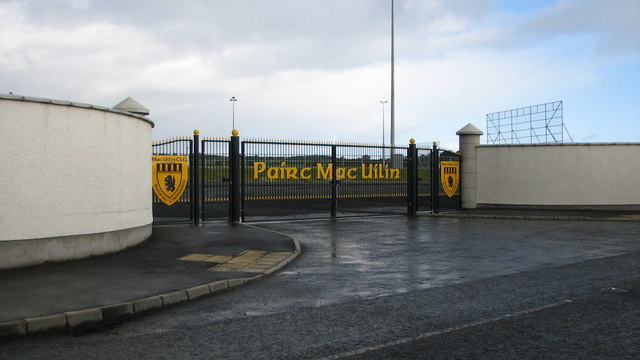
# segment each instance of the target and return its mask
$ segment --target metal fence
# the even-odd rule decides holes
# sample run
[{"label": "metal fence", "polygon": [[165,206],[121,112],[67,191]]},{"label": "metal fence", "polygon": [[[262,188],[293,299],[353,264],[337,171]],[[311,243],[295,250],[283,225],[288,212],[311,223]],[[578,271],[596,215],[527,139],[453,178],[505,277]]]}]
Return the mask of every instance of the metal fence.
[{"label": "metal fence", "polygon": [[418,211],[433,211],[432,191],[433,189],[432,180],[433,175],[432,171],[433,165],[432,149],[424,148],[417,148],[417,168],[418,166],[417,175],[417,205]]},{"label": "metal fence", "polygon": [[205,138],[200,141],[198,134],[193,139],[179,138],[153,143],[153,154],[189,156],[189,185],[179,201],[170,206],[164,204],[154,195],[154,222],[159,223],[223,219],[234,221],[255,221],[281,219],[300,219],[357,216],[376,214],[414,214],[420,211],[437,211],[441,209],[457,209],[460,205],[459,186],[454,193],[445,194],[440,177],[440,161],[460,161],[457,154],[434,148],[417,148],[413,143],[406,147],[355,144],[261,140],[241,140],[236,136],[229,138]]},{"label": "metal fence", "polygon": [[[156,194],[152,190],[152,206],[154,222],[155,223],[193,222],[195,217],[192,202],[194,195],[194,190],[193,183],[189,181],[186,189],[175,203],[170,206],[164,204]],[[189,157],[189,177],[192,178],[195,167],[191,165],[194,164],[194,157],[193,140],[185,137],[157,141],[152,144],[152,155],[180,155]]]},{"label": "metal fence", "polygon": [[329,216],[331,212],[332,190],[332,175],[327,167],[331,162],[331,145],[316,143],[248,140],[242,142],[242,172],[242,221],[281,218],[313,218]]},{"label": "metal fence", "polygon": [[338,216],[369,214],[387,214],[391,213],[402,214],[407,213],[408,179],[408,149],[404,147],[389,147],[349,144],[336,145],[336,167],[344,173],[338,175],[339,182],[337,196],[338,202],[337,206]]},{"label": "metal fence", "polygon": [[[460,184],[455,185],[456,191],[450,196],[445,193],[443,181],[447,181],[442,177],[442,166],[443,162],[460,162],[460,155],[444,150],[438,149],[433,152],[437,154],[433,170],[437,179],[436,186],[433,191],[433,194],[438,194],[431,197],[435,203],[433,207],[435,212],[446,210],[455,210],[460,209],[461,202],[460,191]],[[458,182],[463,181],[461,180],[458,173]]]},{"label": "metal fence", "polygon": [[229,146],[230,140],[227,138],[204,138],[201,142],[200,186],[202,206],[202,213],[201,218],[204,220],[225,219],[230,217],[229,209],[230,193],[230,182],[231,176],[229,171],[230,167]]}]

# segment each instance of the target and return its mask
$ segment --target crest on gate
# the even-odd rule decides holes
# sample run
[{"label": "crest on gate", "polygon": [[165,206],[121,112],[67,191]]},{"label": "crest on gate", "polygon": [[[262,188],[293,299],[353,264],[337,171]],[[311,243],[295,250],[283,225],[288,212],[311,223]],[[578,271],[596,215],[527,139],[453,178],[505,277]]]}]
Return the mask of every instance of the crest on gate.
[{"label": "crest on gate", "polygon": [[181,196],[186,188],[188,179],[188,156],[174,156],[154,155],[152,158],[152,183],[154,192],[163,203],[170,206],[174,204]]},{"label": "crest on gate", "polygon": [[460,169],[458,161],[441,161],[441,181],[445,194],[449,197],[453,197],[458,189],[460,177],[459,176],[459,171]]}]

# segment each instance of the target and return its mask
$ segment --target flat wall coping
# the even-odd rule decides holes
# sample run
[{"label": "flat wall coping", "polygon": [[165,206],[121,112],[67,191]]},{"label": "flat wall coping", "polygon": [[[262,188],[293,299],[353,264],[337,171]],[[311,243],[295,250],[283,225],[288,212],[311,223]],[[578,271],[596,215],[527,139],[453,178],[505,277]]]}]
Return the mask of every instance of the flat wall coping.
[{"label": "flat wall coping", "polygon": [[141,120],[150,124],[152,128],[155,126],[154,122],[143,116],[137,115],[133,113],[106,107],[83,103],[73,102],[69,101],[35,97],[31,97],[9,94],[0,94],[0,100],[4,100],[21,101],[38,103],[54,105],[75,107],[79,108],[96,110],[114,113],[131,117]]},{"label": "flat wall coping", "polygon": [[570,147],[573,146],[640,146],[640,142],[603,142],[599,143],[546,143],[524,144],[479,144],[477,147],[534,147],[541,147],[564,146]]}]

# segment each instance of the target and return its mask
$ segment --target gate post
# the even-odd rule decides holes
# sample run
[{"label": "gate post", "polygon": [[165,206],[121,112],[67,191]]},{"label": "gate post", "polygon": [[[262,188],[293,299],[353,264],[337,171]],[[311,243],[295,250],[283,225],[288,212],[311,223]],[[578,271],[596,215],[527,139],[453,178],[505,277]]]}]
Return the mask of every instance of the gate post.
[{"label": "gate post", "polygon": [[337,189],[339,181],[337,178],[337,149],[336,145],[332,145],[332,153],[331,157],[332,169],[332,175],[331,173],[332,178],[331,180],[332,188],[331,192],[332,196],[331,205],[331,218],[334,219],[337,217]]},{"label": "gate post", "polygon": [[461,193],[461,209],[470,209],[477,208],[477,147],[480,143],[480,137],[484,133],[470,123],[455,133],[459,136],[459,144],[461,167],[460,171]]},{"label": "gate post", "polygon": [[240,163],[240,173],[241,177],[240,194],[240,222],[245,222],[245,191],[246,187],[245,160],[245,142],[241,142]]},{"label": "gate post", "polygon": [[241,204],[241,187],[240,154],[240,144],[238,132],[235,128],[232,132],[232,136],[229,145],[230,167],[229,171],[231,180],[230,199],[230,222],[240,222]]},{"label": "gate post", "polygon": [[440,184],[439,161],[439,156],[437,144],[435,140],[433,143],[432,153],[431,174],[431,181],[432,213],[436,215],[439,211],[439,188]]},{"label": "gate post", "polygon": [[408,216],[415,216],[417,211],[418,193],[418,179],[417,164],[418,160],[417,153],[417,149],[415,143],[415,139],[411,138],[408,150]]},{"label": "gate post", "polygon": [[193,168],[192,189],[192,196],[193,220],[194,224],[198,225],[200,220],[200,203],[199,199],[200,187],[199,185],[200,181],[199,169],[200,165],[198,161],[200,152],[199,147],[199,130],[194,130],[193,141],[192,168]]}]

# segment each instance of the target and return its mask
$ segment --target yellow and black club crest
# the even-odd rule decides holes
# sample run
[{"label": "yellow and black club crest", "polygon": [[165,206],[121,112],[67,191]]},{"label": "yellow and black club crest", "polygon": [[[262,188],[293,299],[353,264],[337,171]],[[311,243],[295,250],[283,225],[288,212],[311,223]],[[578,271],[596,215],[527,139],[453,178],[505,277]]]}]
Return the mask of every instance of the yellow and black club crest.
[{"label": "yellow and black club crest", "polygon": [[441,161],[441,181],[443,189],[445,193],[448,197],[453,197],[458,189],[459,181],[459,170],[460,170],[458,161]]},{"label": "yellow and black club crest", "polygon": [[173,205],[181,196],[186,188],[188,179],[188,156],[174,156],[154,155],[152,159],[152,173],[153,189],[158,198],[167,205]]}]

